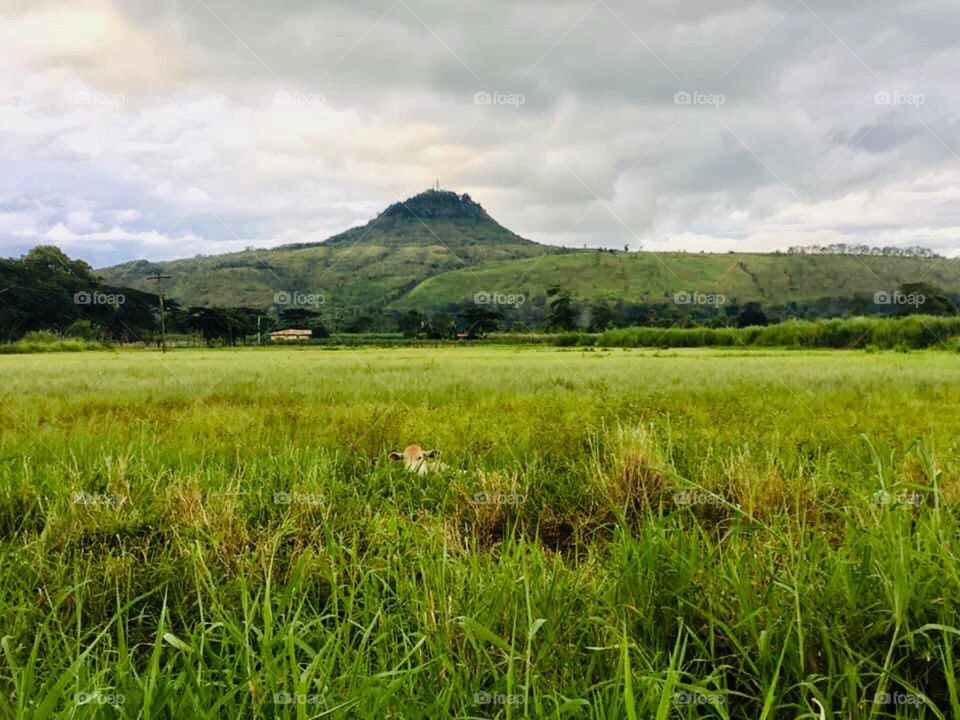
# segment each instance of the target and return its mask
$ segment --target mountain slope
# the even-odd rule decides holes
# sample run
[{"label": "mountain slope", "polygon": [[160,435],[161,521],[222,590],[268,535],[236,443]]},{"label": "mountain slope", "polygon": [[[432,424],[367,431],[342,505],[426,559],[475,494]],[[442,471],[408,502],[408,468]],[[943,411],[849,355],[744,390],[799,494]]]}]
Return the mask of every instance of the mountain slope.
[{"label": "mountain slope", "polygon": [[756,300],[774,304],[895,291],[902,283],[925,281],[960,294],[960,259],[929,259],[847,255],[635,253],[581,252],[486,264],[479,267],[450,272],[427,279],[396,303],[396,307],[415,307],[422,310],[437,310],[471,299],[477,293],[523,294],[528,298],[542,297],[550,286],[559,285],[585,300],[641,302],[665,302],[678,292],[721,293],[730,301]]},{"label": "mountain slope", "polygon": [[960,260],[850,255],[634,253],[576,250],[544,246],[525,239],[500,225],[468,196],[432,189],[389,207],[368,223],[317,243],[157,263],[137,261],[98,271],[106,283],[151,291],[156,289],[145,277],[159,271],[172,277],[164,284],[168,296],[184,304],[265,308],[275,304],[275,295],[282,291],[324,297],[324,314],[340,317],[375,314],[386,307],[438,312],[472,300],[476,293],[522,294],[529,300],[542,299],[549,287],[558,285],[576,294],[580,301],[665,302],[678,292],[721,293],[731,302],[754,300],[773,305],[889,292],[908,282],[926,281],[954,294],[960,293]]},{"label": "mountain slope", "polygon": [[140,260],[97,271],[107,283],[156,290],[146,277],[159,271],[172,277],[165,284],[166,295],[186,305],[244,306],[264,308],[274,304],[274,294],[280,291],[324,296],[325,304],[331,308],[377,308],[397,299],[420,282],[436,274],[493,261],[535,257],[563,250],[540,245],[525,239],[502,227],[468,196],[445,191],[430,190],[390,206],[366,225],[348,230],[321,243],[282,246],[278,248],[155,263]]}]

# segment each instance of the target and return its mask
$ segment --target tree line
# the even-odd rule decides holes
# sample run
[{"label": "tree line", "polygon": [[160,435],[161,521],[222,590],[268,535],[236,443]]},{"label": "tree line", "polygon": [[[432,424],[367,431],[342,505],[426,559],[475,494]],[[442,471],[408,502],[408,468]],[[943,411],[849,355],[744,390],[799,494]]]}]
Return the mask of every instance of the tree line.
[{"label": "tree line", "polygon": [[[189,335],[208,343],[233,345],[246,343],[275,329],[308,328],[317,339],[338,333],[392,332],[413,338],[446,339],[457,337],[477,338],[495,331],[601,332],[628,327],[698,327],[711,328],[763,326],[787,321],[859,316],[957,315],[960,297],[928,283],[903,284],[885,300],[876,296],[836,297],[776,304],[753,301],[740,302],[708,295],[703,302],[675,297],[641,302],[584,300],[558,285],[537,296],[523,295],[523,302],[502,305],[476,300],[450,304],[439,310],[358,308],[354,313],[338,315],[325,310],[286,306],[267,308],[186,306],[166,300],[166,331],[171,335]],[[63,337],[120,342],[159,343],[160,323],[159,296],[149,292],[103,284],[86,262],[71,259],[54,246],[38,246],[19,259],[0,259],[0,342],[13,342],[34,331],[52,331]]]},{"label": "tree line", "polygon": [[[105,285],[86,262],[71,259],[54,246],[38,246],[19,259],[0,259],[0,342],[14,342],[32,333],[52,332],[62,337],[128,343],[133,342],[158,343],[161,328],[159,295],[131,288]],[[267,332],[285,321],[294,324],[300,320],[297,311],[290,309],[291,318],[253,308],[184,306],[170,299],[165,301],[167,332],[172,335],[187,334],[212,342],[238,345],[257,333],[258,325]]]}]

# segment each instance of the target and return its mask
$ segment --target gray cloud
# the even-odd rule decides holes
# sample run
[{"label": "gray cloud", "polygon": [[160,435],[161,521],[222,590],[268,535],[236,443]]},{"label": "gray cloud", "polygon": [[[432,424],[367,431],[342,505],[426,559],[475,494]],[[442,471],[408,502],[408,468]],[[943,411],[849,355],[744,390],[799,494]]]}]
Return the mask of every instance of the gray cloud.
[{"label": "gray cloud", "polygon": [[951,2],[785,0],[627,3],[622,0],[481,3],[459,6],[434,0],[335,2],[123,2],[27,3],[3,16],[11,62],[0,73],[0,146],[6,159],[0,179],[0,253],[13,254],[36,242],[54,241],[99,265],[142,255],[155,259],[319,239],[368,219],[381,207],[440,180],[447,187],[470,193],[508,227],[542,242],[593,246],[639,244],[658,249],[767,250],[829,239],[882,244],[925,242],[951,254],[960,250],[956,184],[960,171],[956,97],[950,82],[960,68],[960,21]]}]

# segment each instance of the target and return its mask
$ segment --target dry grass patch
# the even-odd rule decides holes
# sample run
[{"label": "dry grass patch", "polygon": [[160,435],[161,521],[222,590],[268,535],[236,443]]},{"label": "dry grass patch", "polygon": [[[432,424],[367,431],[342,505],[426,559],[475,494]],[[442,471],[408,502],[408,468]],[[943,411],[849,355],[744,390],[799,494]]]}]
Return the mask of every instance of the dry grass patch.
[{"label": "dry grass patch", "polygon": [[607,433],[606,454],[610,459],[608,463],[605,458],[600,458],[594,480],[597,490],[609,506],[630,511],[639,511],[649,506],[661,504],[672,470],[651,428],[645,425],[619,426],[613,431]]}]

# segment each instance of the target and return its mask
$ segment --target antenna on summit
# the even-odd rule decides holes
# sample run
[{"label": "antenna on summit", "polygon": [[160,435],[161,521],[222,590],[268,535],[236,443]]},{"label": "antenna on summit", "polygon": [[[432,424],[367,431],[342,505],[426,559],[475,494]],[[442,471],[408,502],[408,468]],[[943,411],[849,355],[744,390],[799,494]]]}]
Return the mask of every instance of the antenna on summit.
[{"label": "antenna on summit", "polygon": [[439,180],[438,178],[435,182],[435,190],[438,191],[440,190]]}]

